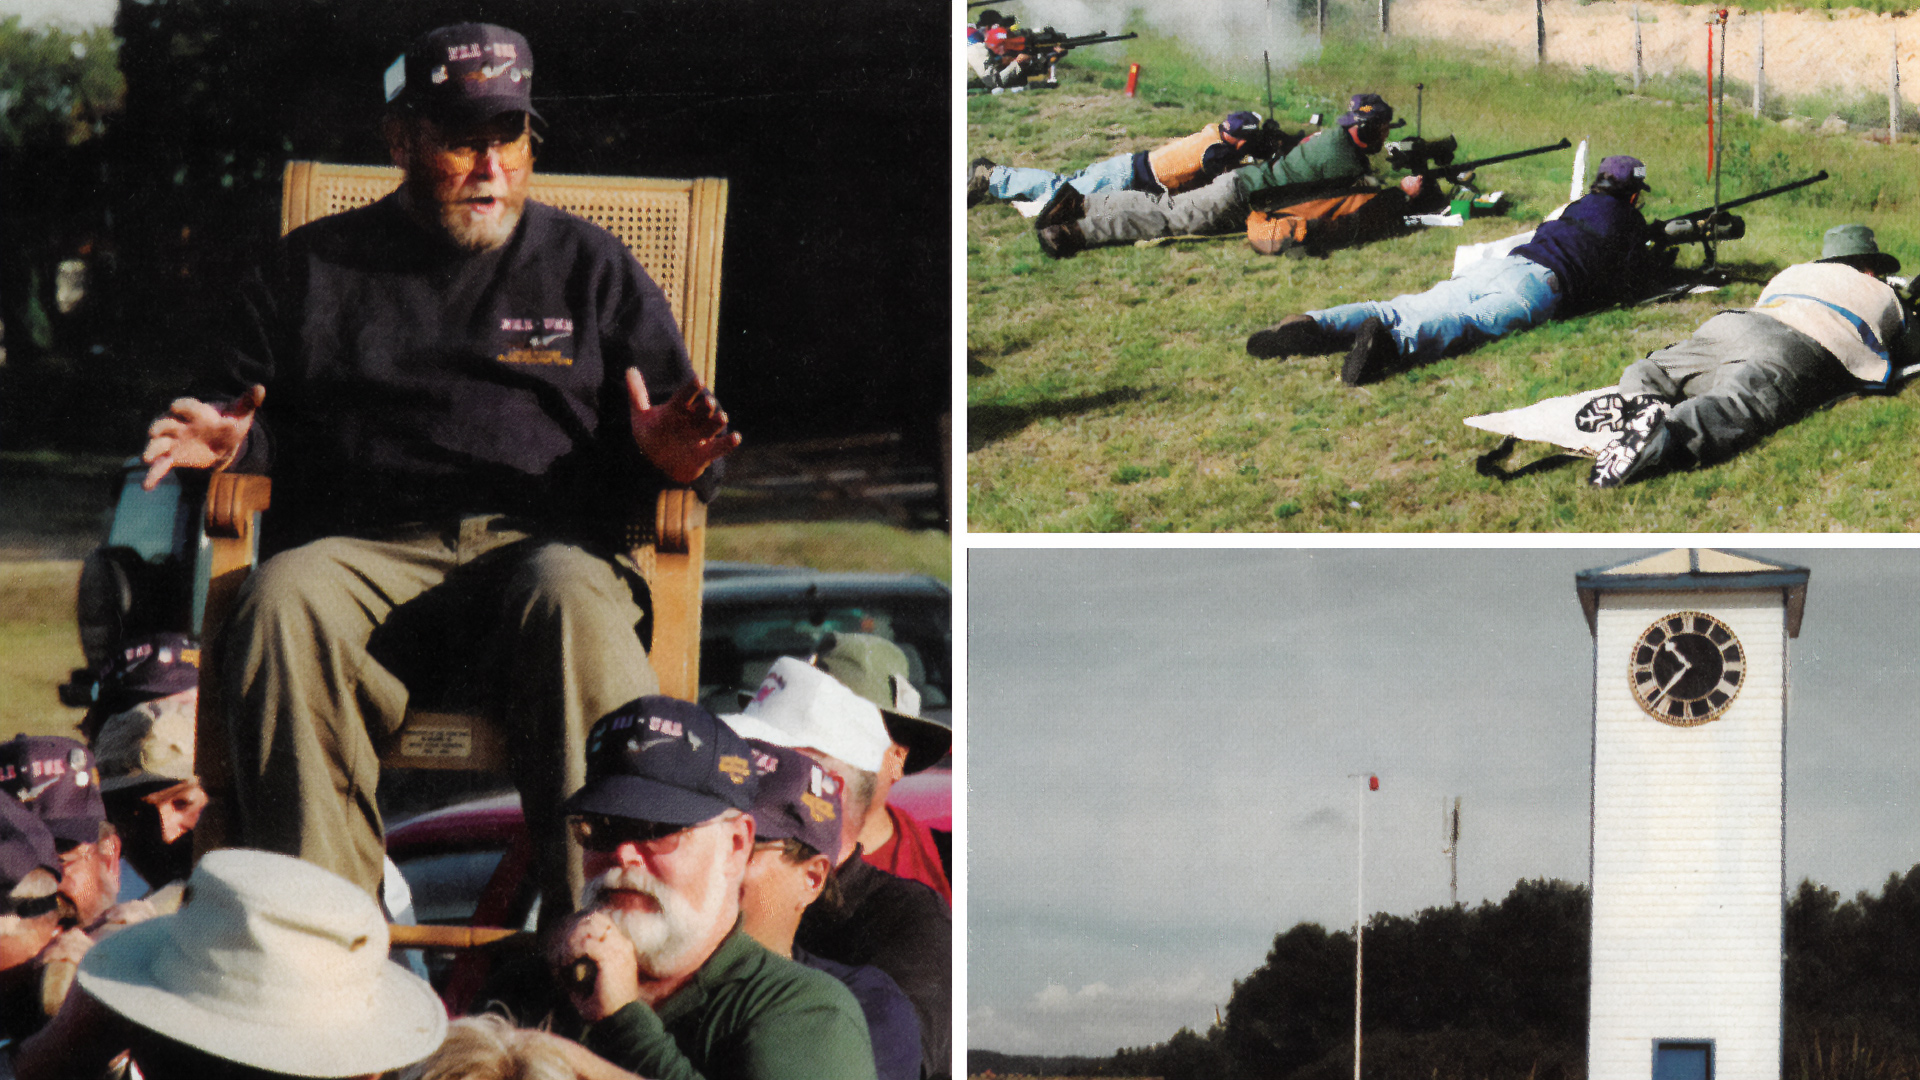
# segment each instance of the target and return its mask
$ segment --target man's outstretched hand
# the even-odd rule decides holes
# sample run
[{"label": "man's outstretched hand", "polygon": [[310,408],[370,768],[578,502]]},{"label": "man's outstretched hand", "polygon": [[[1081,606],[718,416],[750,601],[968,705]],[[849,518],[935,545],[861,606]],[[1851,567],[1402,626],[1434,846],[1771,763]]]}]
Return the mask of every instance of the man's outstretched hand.
[{"label": "man's outstretched hand", "polygon": [[692,484],[711,463],[740,445],[741,436],[726,429],[728,419],[714,395],[696,379],[665,403],[653,406],[639,370],[627,370],[632,434],[640,450],[666,475],[677,484]]},{"label": "man's outstretched hand", "polygon": [[154,422],[149,429],[149,441],[141,459],[149,466],[143,485],[150,492],[172,468],[220,468],[231,464],[238,455],[252,424],[255,411],[264,398],[265,388],[255,384],[227,405],[216,406],[191,398],[182,398],[173,402],[167,414]]}]

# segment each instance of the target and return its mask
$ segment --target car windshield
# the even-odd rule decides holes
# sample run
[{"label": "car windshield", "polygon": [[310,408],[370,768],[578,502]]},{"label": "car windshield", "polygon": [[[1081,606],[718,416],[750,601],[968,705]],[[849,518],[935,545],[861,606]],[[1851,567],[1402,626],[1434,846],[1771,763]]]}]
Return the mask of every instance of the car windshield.
[{"label": "car windshield", "polygon": [[739,711],[743,694],[751,696],[774,661],[782,656],[809,657],[828,633],[867,633],[893,640],[908,657],[910,679],[922,692],[922,711],[943,715],[950,705],[948,666],[951,648],[951,632],[947,605],[916,597],[898,597],[846,605],[756,605],[750,608],[708,607],[704,614],[700,663],[702,703],[722,714]]}]

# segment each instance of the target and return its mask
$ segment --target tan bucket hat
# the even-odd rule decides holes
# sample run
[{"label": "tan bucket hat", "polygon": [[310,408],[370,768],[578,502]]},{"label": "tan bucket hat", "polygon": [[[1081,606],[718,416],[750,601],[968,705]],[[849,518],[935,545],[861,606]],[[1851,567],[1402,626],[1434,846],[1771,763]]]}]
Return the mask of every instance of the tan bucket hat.
[{"label": "tan bucket hat", "polygon": [[371,897],[349,882],[309,862],[269,852],[231,849],[208,852],[189,879],[186,901],[177,913],[128,927],[90,949],[77,976],[82,988],[124,1017],[203,1052],[244,1065],[297,1076],[332,1077],[380,1073],[419,1061],[440,1046],[448,1027],[444,1006],[425,981],[388,960],[388,926]]}]

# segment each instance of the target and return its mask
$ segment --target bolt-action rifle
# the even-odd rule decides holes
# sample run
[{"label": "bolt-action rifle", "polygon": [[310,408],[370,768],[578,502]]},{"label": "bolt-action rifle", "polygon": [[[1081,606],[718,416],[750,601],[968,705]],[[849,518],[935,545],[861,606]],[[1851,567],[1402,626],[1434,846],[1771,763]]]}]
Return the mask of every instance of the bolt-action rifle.
[{"label": "bolt-action rifle", "polygon": [[1667,244],[1701,243],[1706,244],[1723,240],[1735,240],[1744,236],[1744,219],[1729,212],[1734,208],[1769,198],[1828,179],[1828,173],[1823,170],[1812,176],[1770,188],[1739,198],[1652,222],[1649,227],[1650,239]]},{"label": "bolt-action rifle", "polygon": [[1110,35],[1104,30],[1087,35],[1071,36],[1058,32],[1049,26],[1037,31],[1025,31],[1007,36],[998,46],[998,51],[1002,54],[1032,53],[1055,49],[1064,51],[1083,46],[1133,39],[1137,34]]},{"label": "bolt-action rifle", "polygon": [[[1457,148],[1457,141],[1452,135],[1440,140],[1408,139],[1399,144],[1407,147],[1398,156],[1389,145],[1389,165],[1407,169],[1425,180],[1446,179],[1458,185],[1465,185],[1472,172],[1485,166],[1570,148],[1572,144],[1565,137],[1556,143],[1460,163],[1452,161]],[[1396,156],[1407,164],[1394,161]]]}]

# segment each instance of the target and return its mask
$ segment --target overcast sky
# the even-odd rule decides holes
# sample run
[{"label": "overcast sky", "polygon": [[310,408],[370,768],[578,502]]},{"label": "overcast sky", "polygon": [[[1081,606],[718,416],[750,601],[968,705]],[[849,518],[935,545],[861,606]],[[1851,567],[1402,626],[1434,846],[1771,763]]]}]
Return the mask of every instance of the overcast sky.
[{"label": "overcast sky", "polygon": [[19,15],[26,24],[57,23],[74,27],[81,27],[112,22],[117,6],[117,0],[0,0],[0,16]]},{"label": "overcast sky", "polygon": [[[969,563],[968,912],[969,1047],[1017,1052],[1100,1053],[1163,1041],[1184,1024],[1204,1031],[1237,979],[1260,966],[1275,934],[1305,919],[1344,929],[1355,915],[1355,796],[1364,771],[1382,778],[1366,805],[1366,909],[1406,915],[1448,900],[1440,821],[1442,801],[1463,797],[1460,901],[1501,899],[1520,878],[1550,877],[1585,883],[1588,870],[1592,639],[1578,605],[1573,574],[1659,549],[1597,550],[972,550]],[[1791,644],[1787,752],[1787,873],[1853,894],[1920,863],[1913,613],[1920,604],[1920,551],[1749,549],[1751,554],[1812,569],[1802,635]]]}]

